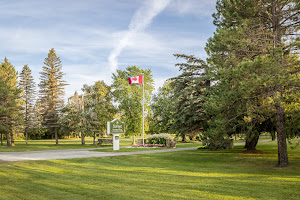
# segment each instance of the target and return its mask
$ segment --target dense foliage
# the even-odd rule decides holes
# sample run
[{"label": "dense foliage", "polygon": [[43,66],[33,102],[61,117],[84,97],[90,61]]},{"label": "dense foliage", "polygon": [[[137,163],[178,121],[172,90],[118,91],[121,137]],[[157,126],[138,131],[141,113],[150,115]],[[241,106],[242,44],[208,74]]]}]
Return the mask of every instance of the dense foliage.
[{"label": "dense foliage", "polygon": [[[298,55],[300,44],[300,39],[298,33],[300,29],[300,3],[296,1],[288,1],[278,0],[274,1],[252,0],[241,1],[229,0],[219,0],[216,7],[217,11],[213,16],[217,29],[213,36],[207,41],[206,51],[208,55],[207,62],[188,55],[174,55],[177,57],[186,59],[186,63],[177,64],[183,73],[172,80],[168,94],[173,103],[172,110],[167,112],[172,114],[172,121],[167,120],[170,124],[170,131],[179,132],[183,137],[195,133],[202,133],[202,137],[212,140],[220,140],[230,137],[235,134],[244,134],[246,138],[245,147],[249,150],[255,150],[259,135],[263,132],[277,133],[278,145],[278,166],[288,166],[286,138],[300,135],[299,107],[300,89],[300,63]],[[155,107],[153,116],[158,118],[157,122],[167,124],[160,110]],[[168,96],[166,94],[162,95],[166,90],[164,88],[159,91],[160,97]],[[156,98],[161,102],[165,98]]]},{"label": "dense foliage", "polygon": [[[118,103],[118,111],[121,121],[125,122],[126,126],[126,135],[134,136],[142,133],[142,120],[143,116],[142,104],[144,102],[145,112],[145,120],[150,113],[150,97],[154,88],[154,84],[151,72],[151,70],[149,69],[144,70],[135,66],[131,66],[126,68],[125,70],[119,70],[112,76],[113,80],[112,88],[115,101]],[[128,77],[133,77],[143,75],[144,77],[144,81],[145,101],[143,102],[143,84],[133,84],[129,85],[128,81]],[[146,120],[145,125],[145,130],[149,129]]]},{"label": "dense foliage", "polygon": [[22,107],[22,102],[19,97],[22,90],[18,86],[17,77],[18,79],[17,73],[14,66],[5,58],[3,63],[1,63],[0,68],[0,123],[1,141],[1,145],[3,145],[3,132],[6,136],[7,144],[8,148],[9,146],[14,145],[13,134],[17,127],[17,126],[21,125],[22,121],[21,113]]}]

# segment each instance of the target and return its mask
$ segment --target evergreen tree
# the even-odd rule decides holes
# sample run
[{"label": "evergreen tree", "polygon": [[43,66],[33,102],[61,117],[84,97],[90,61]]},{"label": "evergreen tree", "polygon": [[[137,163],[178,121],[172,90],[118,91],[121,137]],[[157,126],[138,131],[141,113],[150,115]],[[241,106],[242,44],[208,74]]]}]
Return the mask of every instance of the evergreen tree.
[{"label": "evergreen tree", "polygon": [[[7,146],[9,147],[14,144],[13,135],[13,131],[16,126],[20,124],[21,115],[20,111],[21,109],[21,105],[20,96],[21,90],[18,86],[17,80],[18,76],[14,66],[8,62],[7,58],[5,58],[4,63],[1,63],[0,68],[0,123],[1,139],[2,137],[2,133],[6,133]],[[9,139],[11,135],[11,140]]]},{"label": "evergreen tree", "polygon": [[33,107],[33,128],[30,130],[32,131],[31,133],[33,137],[41,139],[43,136],[45,132],[45,128],[43,128],[42,123],[43,119],[42,112],[42,103],[41,103],[40,99],[36,99],[35,103]]},{"label": "evergreen tree", "polygon": [[24,65],[24,66],[20,75],[20,79],[19,84],[20,86],[23,90],[22,94],[22,98],[25,103],[24,108],[24,113],[25,133],[25,137],[26,147],[28,144],[27,139],[28,141],[28,136],[29,128],[32,128],[33,126],[33,111],[35,96],[36,93],[35,88],[35,83],[33,77],[32,78],[30,67],[29,69],[28,65]]},{"label": "evergreen tree", "polygon": [[173,116],[174,120],[172,124],[171,129],[181,135],[183,141],[185,141],[187,134],[193,138],[201,132],[207,129],[207,124],[208,116],[204,108],[209,90],[210,86],[210,82],[207,78],[207,71],[208,65],[204,61],[193,56],[182,55],[180,54],[175,54],[176,57],[184,59],[188,62],[184,63],[175,64],[180,67],[182,74],[172,79],[171,86],[173,89],[173,94],[172,101],[175,102],[175,111]]},{"label": "evergreen tree", "polygon": [[[214,15],[215,19],[214,23],[218,27],[214,37],[210,39],[206,49],[210,57],[208,60],[211,66],[212,78],[218,81],[210,97],[209,101],[211,106],[210,108],[216,115],[210,125],[215,127],[214,131],[231,133],[243,130],[249,133],[248,136],[249,142],[254,138],[253,143],[251,146],[255,148],[260,130],[260,124],[274,121],[275,123],[278,140],[278,166],[288,166],[288,162],[286,142],[286,127],[285,122],[287,113],[285,109],[292,102],[286,101],[292,96],[299,96],[299,62],[296,55],[292,55],[298,51],[299,43],[299,38],[294,35],[299,31],[300,15],[300,5],[298,1],[288,1],[278,0],[274,1],[252,0],[241,1],[227,0],[221,0],[217,2],[217,13]],[[299,113],[299,109],[293,110],[288,117],[293,118]]]},{"label": "evergreen tree", "polygon": [[56,56],[55,50],[52,48],[49,52],[47,57],[44,62],[43,71],[39,73],[41,74],[40,80],[41,80],[39,85],[40,89],[40,99],[42,104],[43,112],[43,124],[51,135],[55,134],[56,144],[58,146],[58,133],[57,133],[59,125],[58,123],[60,111],[63,105],[64,87],[67,85],[63,79],[64,74],[62,71],[62,67],[61,63],[60,58]]}]

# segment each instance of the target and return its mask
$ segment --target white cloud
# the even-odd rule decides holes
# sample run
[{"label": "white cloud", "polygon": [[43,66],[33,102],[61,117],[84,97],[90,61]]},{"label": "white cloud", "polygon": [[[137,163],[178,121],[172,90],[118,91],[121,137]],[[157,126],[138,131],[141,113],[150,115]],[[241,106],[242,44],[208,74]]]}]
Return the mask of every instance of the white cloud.
[{"label": "white cloud", "polygon": [[118,57],[121,53],[124,48],[127,47],[130,42],[134,37],[136,34],[144,30],[151,23],[154,18],[155,17],[167,7],[170,2],[170,0],[155,0],[151,1],[148,1],[141,7],[137,10],[132,18],[130,23],[128,27],[128,30],[120,40],[116,47],[112,50],[108,58],[109,63],[112,71],[116,70],[118,66]]},{"label": "white cloud", "polygon": [[62,1],[56,0],[49,2],[37,0],[24,1],[18,0],[1,2],[2,11],[0,15],[0,55],[5,56],[20,70],[27,63],[31,69],[38,84],[39,72],[42,71],[43,61],[50,49],[54,48],[57,54],[62,60],[63,70],[66,74],[65,79],[70,85],[66,87],[66,97],[73,95],[75,90],[80,91],[84,83],[90,85],[99,80],[103,80],[109,85],[112,73],[118,66],[122,69],[130,65],[152,69],[156,89],[163,84],[165,80],[178,74],[178,69],[173,65],[179,61],[174,58],[173,53],[182,53],[195,55],[204,54],[203,48],[208,37],[201,32],[203,19],[211,15],[216,0],[146,0],[106,1],[92,0],[80,1],[66,0]]}]

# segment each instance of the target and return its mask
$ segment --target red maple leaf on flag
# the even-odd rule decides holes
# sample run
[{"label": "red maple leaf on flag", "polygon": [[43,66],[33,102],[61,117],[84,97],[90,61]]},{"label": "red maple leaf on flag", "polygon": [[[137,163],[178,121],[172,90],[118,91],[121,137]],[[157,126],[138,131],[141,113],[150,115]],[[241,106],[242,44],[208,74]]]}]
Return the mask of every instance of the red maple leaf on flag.
[{"label": "red maple leaf on flag", "polygon": [[137,81],[137,77],[133,77],[135,78],[132,78],[132,80]]}]

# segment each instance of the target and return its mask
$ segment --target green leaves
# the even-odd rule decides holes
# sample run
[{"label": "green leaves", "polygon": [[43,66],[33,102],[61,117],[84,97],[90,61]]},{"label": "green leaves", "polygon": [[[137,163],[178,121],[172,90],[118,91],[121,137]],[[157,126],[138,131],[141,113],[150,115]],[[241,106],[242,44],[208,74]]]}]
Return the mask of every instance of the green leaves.
[{"label": "green leaves", "polygon": [[[144,70],[135,66],[131,66],[126,68],[125,70],[117,70],[117,73],[112,75],[113,81],[112,87],[114,98],[118,105],[118,115],[120,116],[121,120],[125,122],[126,126],[126,135],[136,135],[142,132],[142,111],[143,89],[143,84],[133,84],[129,85],[128,80],[129,77],[133,77],[143,75],[144,77],[145,100],[144,104],[145,108],[145,113],[146,117],[150,115],[150,106],[149,108],[151,94],[154,88],[154,82],[152,77],[151,70],[149,69]],[[146,131],[148,128],[147,121],[146,120],[145,125]]]}]

